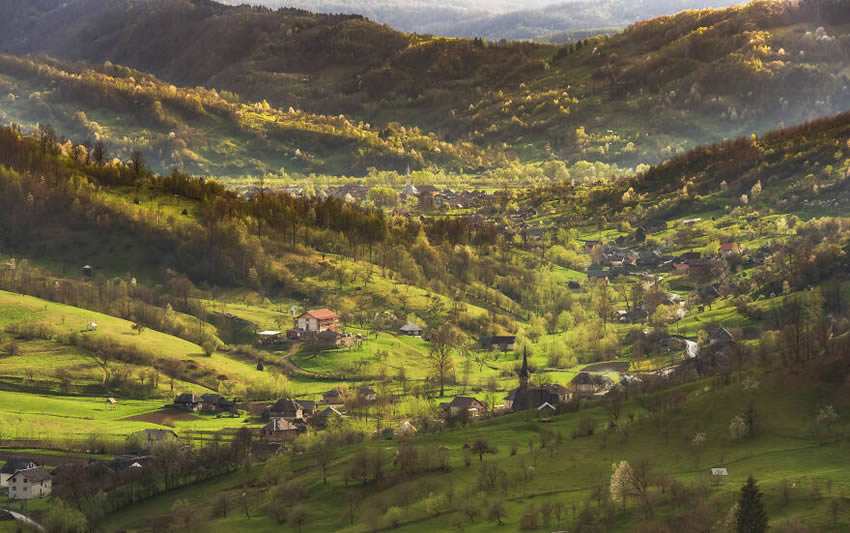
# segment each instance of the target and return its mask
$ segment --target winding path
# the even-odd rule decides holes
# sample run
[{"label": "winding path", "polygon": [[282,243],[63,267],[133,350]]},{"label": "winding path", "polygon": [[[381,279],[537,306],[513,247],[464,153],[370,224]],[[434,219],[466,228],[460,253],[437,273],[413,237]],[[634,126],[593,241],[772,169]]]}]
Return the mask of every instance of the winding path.
[{"label": "winding path", "polygon": [[45,528],[44,527],[28,517],[20,513],[6,509],[0,508],[0,511],[4,511],[10,514],[14,518],[30,527],[34,528],[39,531],[44,532]]}]

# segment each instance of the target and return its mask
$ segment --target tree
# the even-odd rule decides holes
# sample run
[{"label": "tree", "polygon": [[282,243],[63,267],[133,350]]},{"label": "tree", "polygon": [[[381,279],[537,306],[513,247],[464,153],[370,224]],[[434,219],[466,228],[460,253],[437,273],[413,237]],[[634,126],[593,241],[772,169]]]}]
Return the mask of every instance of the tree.
[{"label": "tree", "polygon": [[92,150],[92,159],[97,166],[103,166],[105,163],[107,158],[107,154],[104,143],[101,140],[96,141]]},{"label": "tree", "polygon": [[762,533],[767,531],[768,524],[768,520],[762,500],[762,494],[759,490],[755,479],[750,475],[742,488],[738,503],[739,505],[736,530],[739,533]]},{"label": "tree", "polygon": [[288,518],[287,520],[290,527],[297,527],[299,533],[301,532],[302,525],[307,521],[308,515],[308,509],[306,505],[302,504],[298,504],[291,508],[288,514]]},{"label": "tree", "polygon": [[222,492],[217,494],[213,501],[212,508],[212,513],[213,517],[220,518],[227,518],[227,514],[231,504],[229,494]]},{"label": "tree", "polygon": [[430,344],[429,359],[432,367],[440,382],[440,397],[444,397],[444,388],[446,377],[451,371],[454,365],[454,360],[453,353],[455,349],[459,344],[461,339],[460,333],[455,326],[450,323],[445,323],[430,332]]},{"label": "tree", "polygon": [[57,504],[51,507],[44,522],[44,528],[49,533],[86,533],[90,531],[86,517],[83,513],[67,505],[60,499]]},{"label": "tree", "polygon": [[618,464],[616,463],[612,465],[612,473],[610,481],[610,490],[611,496],[615,499],[620,499],[622,502],[623,510],[625,511],[627,498],[630,493],[628,484],[629,480],[631,467],[627,461],[623,460]]},{"label": "tree", "polygon": [[506,513],[505,506],[503,500],[499,499],[494,499],[488,502],[487,509],[487,519],[491,521],[495,521],[499,525],[503,525],[502,520],[506,517]]},{"label": "tree", "polygon": [[178,529],[188,533],[202,529],[201,518],[198,506],[185,499],[178,499],[172,506],[171,511],[171,515]]},{"label": "tree", "polygon": [[473,442],[471,448],[472,452],[478,454],[480,462],[483,462],[483,456],[486,454],[495,454],[496,450],[490,447],[487,441],[482,439],[478,439]]},{"label": "tree", "polygon": [[322,471],[323,483],[327,485],[327,469],[334,456],[334,448],[326,437],[319,440],[312,446],[311,450],[316,462]]}]

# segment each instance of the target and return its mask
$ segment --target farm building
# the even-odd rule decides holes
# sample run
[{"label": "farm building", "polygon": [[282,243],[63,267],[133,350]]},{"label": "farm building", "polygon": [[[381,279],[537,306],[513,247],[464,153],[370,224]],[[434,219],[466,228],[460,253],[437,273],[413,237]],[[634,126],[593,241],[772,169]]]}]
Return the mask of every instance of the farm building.
[{"label": "farm building", "polygon": [[575,394],[582,396],[592,396],[595,392],[595,388],[592,376],[586,372],[581,372],[574,377],[570,384]]},{"label": "farm building", "polygon": [[40,467],[19,470],[9,478],[9,498],[13,500],[23,500],[47,497],[52,491],[52,479],[49,472]]},{"label": "farm building", "polygon": [[261,433],[263,437],[275,440],[293,440],[299,435],[298,427],[288,420],[281,418],[274,418],[267,425],[262,428]]},{"label": "farm building", "polygon": [[182,393],[176,397],[173,403],[174,407],[188,411],[198,411],[201,407],[201,399],[195,396],[194,393]]},{"label": "farm building", "polygon": [[406,324],[399,329],[399,334],[409,336],[420,337],[424,335],[424,329],[421,327],[411,322],[407,322]]},{"label": "farm building", "polygon": [[15,474],[18,470],[22,470],[35,468],[39,465],[32,459],[20,457],[10,457],[6,462],[0,471],[0,487],[8,487],[10,477]]},{"label": "farm building", "polygon": [[328,330],[336,331],[340,317],[334,312],[327,309],[319,309],[317,310],[311,310],[301,314],[294,319],[294,329],[306,332],[312,332],[316,333]]},{"label": "farm building", "polygon": [[149,450],[159,443],[169,441],[176,441],[178,437],[174,431],[162,429],[145,429],[135,434],[140,436],[140,442],[142,449]]}]

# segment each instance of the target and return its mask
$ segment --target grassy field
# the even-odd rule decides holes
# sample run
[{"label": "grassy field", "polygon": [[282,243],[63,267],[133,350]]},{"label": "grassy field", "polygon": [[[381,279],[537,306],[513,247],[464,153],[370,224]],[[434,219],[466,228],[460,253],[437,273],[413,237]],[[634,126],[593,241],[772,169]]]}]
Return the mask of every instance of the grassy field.
[{"label": "grassy field", "polygon": [[[649,459],[653,473],[705,491],[705,501],[718,519],[723,517],[734,502],[741,485],[750,473],[760,481],[773,527],[779,527],[791,513],[820,530],[839,531],[849,525],[843,514],[834,529],[825,509],[830,499],[850,491],[850,474],[842,465],[847,446],[844,436],[848,417],[843,415],[830,433],[816,438],[813,417],[819,407],[831,402],[841,414],[850,400],[845,390],[817,386],[812,375],[822,371],[813,369],[808,373],[782,371],[760,378],[758,389],[736,383],[718,388],[715,382],[699,382],[680,388],[684,399],[656,417],[643,408],[645,398],[625,403],[618,431],[608,432],[601,429],[608,415],[603,405],[556,417],[553,423],[542,425],[532,415],[516,414],[454,430],[417,437],[413,443],[447,446],[450,451],[450,472],[400,478],[395,467],[387,466],[388,485],[344,489],[342,474],[355,449],[340,449],[330,469],[329,485],[322,485],[320,473],[308,457],[293,457],[290,468],[307,489],[309,510],[307,530],[367,531],[367,527],[359,521],[350,527],[341,516],[343,493],[361,490],[366,499],[359,508],[358,515],[371,505],[399,505],[401,493],[411,497],[400,524],[401,531],[442,531],[453,527],[464,506],[502,497],[506,505],[505,529],[515,530],[526,504],[553,500],[565,502],[567,520],[562,520],[561,529],[571,529],[573,504],[580,511],[598,482],[607,489],[612,463],[625,459],[632,462]],[[209,514],[212,492],[227,490],[235,495],[244,490],[253,503],[251,519],[237,513],[211,523],[209,530],[277,531],[281,527],[263,514],[264,491],[241,474],[232,480],[220,480],[215,486],[175,492],[137,506],[130,512],[109,517],[108,529],[148,530],[156,515],[164,515],[177,498],[190,498],[205,516]],[[476,480],[479,467],[476,456],[471,467],[464,466],[461,447],[481,437],[498,450],[495,456],[486,457],[484,462],[501,466],[512,480],[506,494],[497,489],[479,491]],[[729,437],[729,420],[742,412],[752,400],[756,414],[756,434],[736,441]],[[611,530],[629,532],[644,515],[637,500],[630,499],[624,512],[617,509]],[[675,513],[668,497],[654,490],[654,512],[650,522],[658,524]],[[539,449],[539,430],[544,427],[560,433],[566,438],[557,449]],[[454,498],[438,516],[427,509],[427,494],[445,494],[451,487]],[[596,436],[572,438],[578,419],[590,415],[598,422]],[[730,472],[725,486],[711,486],[707,471],[712,466],[725,466]],[[475,522],[464,521],[464,531],[492,531],[496,524],[480,516]],[[389,459],[397,443],[384,441],[365,444],[370,448],[382,449]],[[792,485],[789,504],[780,502],[780,485],[785,481]],[[702,447],[691,444],[698,432],[707,436]],[[534,441],[534,451],[529,451],[528,440]],[[517,455],[508,453],[515,446]]]}]

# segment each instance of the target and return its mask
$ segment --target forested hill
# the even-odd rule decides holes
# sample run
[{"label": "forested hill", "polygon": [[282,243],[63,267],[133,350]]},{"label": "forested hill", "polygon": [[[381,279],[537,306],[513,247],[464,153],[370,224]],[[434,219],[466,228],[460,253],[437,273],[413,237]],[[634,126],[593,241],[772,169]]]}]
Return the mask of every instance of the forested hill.
[{"label": "forested hill", "polygon": [[[297,7],[319,12],[360,14],[378,22],[406,32],[425,33],[448,37],[481,38],[489,40],[537,40],[551,35],[584,31],[587,35],[605,33],[605,28],[622,28],[640,20],[674,14],[684,10],[726,7],[745,2],[732,0],[631,0],[573,1],[543,0],[525,1],[520,3],[466,0],[430,0],[413,2],[394,0],[252,0],[252,4],[274,8],[285,7]],[[240,0],[219,0],[223,3],[233,5],[244,3]]]},{"label": "forested hill", "polygon": [[304,11],[226,6],[208,1],[104,0],[46,1],[4,3],[0,8],[0,50],[21,54],[42,52],[101,65],[105,61],[151,72],[176,85],[224,89],[252,101],[267,100],[274,107],[347,117],[381,127],[395,123],[417,126],[447,140],[473,143],[482,148],[499,146],[531,161],[555,158],[607,162],[625,166],[659,162],[698,145],[775,129],[780,123],[792,124],[850,109],[847,70],[850,59],[850,6],[835,0],[813,0],[796,4],[760,1],[738,8],[687,12],[639,23],[608,39],[599,37],[564,46],[515,43],[502,46],[477,40],[444,39],[402,33],[353,15],[314,15]]}]

